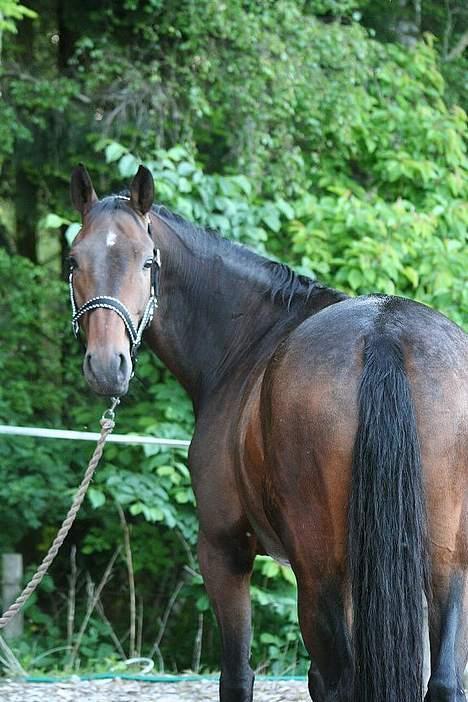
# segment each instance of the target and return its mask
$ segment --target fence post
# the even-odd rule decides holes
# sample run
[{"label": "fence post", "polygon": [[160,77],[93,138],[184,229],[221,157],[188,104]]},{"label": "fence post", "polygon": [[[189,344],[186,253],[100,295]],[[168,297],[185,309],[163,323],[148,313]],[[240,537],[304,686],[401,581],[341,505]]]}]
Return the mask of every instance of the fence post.
[{"label": "fence post", "polygon": [[[3,554],[2,559],[2,609],[5,611],[21,591],[23,578],[23,559],[21,554],[12,553],[10,554]],[[6,638],[11,639],[23,635],[23,615],[20,611],[6,626],[4,632]]]}]

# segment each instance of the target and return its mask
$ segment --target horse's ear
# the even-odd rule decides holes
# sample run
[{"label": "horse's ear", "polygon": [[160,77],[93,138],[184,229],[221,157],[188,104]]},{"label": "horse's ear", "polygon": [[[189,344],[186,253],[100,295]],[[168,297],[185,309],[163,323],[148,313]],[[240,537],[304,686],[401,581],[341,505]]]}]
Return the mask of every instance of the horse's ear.
[{"label": "horse's ear", "polygon": [[132,207],[141,214],[144,215],[150,210],[154,200],[154,182],[152,174],[147,168],[142,165],[141,164],[130,186],[130,202]]},{"label": "horse's ear", "polygon": [[83,216],[98,199],[92,184],[91,179],[84,165],[80,163],[72,172],[70,186],[70,193],[72,202],[74,206]]}]

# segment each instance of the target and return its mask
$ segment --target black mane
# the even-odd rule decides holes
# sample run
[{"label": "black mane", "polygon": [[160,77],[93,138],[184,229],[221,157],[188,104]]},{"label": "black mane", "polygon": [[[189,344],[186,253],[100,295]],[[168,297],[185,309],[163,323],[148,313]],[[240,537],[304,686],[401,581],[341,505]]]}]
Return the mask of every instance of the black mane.
[{"label": "black mane", "polygon": [[170,210],[163,205],[153,205],[152,212],[176,232],[182,235],[185,241],[189,240],[198,251],[201,246],[207,248],[217,247],[219,253],[233,255],[243,262],[246,272],[259,275],[261,281],[267,273],[268,285],[272,301],[285,305],[290,309],[295,302],[307,303],[314,296],[321,292],[328,292],[345,299],[345,295],[326,286],[311,278],[297,273],[287,265],[267,258],[236,242],[226,239],[214,230],[200,227],[186,220],[180,215]]},{"label": "black mane", "polygon": [[[201,227],[188,221],[162,204],[154,204],[151,209],[152,213],[174,231],[195,254],[203,256],[217,253],[221,257],[234,257],[241,263],[244,271],[253,279],[258,279],[259,284],[265,288],[265,293],[270,295],[273,302],[286,307],[289,311],[294,307],[307,305],[311,299],[322,293],[336,301],[345,299],[346,295],[322,284],[314,279],[297,273],[287,265],[265,257],[236,242],[226,239],[213,229]],[[122,210],[137,218],[138,216],[128,203],[130,191],[124,190],[119,193],[108,196],[97,202],[93,209],[95,213]]]}]

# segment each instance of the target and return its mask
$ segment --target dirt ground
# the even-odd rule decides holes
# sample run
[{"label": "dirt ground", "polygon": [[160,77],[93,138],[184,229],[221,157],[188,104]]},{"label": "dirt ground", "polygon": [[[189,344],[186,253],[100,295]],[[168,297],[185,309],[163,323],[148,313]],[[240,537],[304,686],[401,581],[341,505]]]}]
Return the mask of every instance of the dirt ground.
[{"label": "dirt ground", "polygon": [[[214,681],[207,681],[168,683],[150,683],[122,680],[106,680],[82,681],[78,680],[59,683],[28,683],[0,681],[0,702],[168,702],[218,702],[218,683]],[[288,681],[268,681],[260,680],[255,682],[255,702],[310,702],[306,682]]]},{"label": "dirt ground", "polygon": [[[78,679],[57,683],[28,683],[0,680],[0,702],[180,702],[218,702],[218,682],[209,680],[172,683],[152,683],[113,679],[105,680],[82,681]],[[305,681],[270,681],[261,679],[256,681],[254,691],[254,702],[310,702]]]}]

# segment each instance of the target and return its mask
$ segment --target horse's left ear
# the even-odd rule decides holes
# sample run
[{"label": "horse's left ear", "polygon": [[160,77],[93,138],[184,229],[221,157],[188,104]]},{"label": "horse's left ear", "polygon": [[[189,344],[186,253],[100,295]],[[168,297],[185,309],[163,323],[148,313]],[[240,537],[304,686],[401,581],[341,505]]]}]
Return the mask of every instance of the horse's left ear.
[{"label": "horse's left ear", "polygon": [[154,200],[154,182],[152,174],[147,168],[140,164],[138,171],[133,180],[130,187],[130,203],[135,210],[144,215],[150,210]]},{"label": "horse's left ear", "polygon": [[80,163],[72,172],[70,184],[70,193],[72,202],[75,208],[84,216],[90,208],[98,199],[96,194],[90,177],[84,165]]}]

